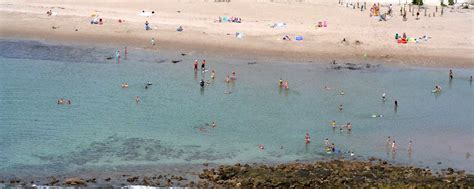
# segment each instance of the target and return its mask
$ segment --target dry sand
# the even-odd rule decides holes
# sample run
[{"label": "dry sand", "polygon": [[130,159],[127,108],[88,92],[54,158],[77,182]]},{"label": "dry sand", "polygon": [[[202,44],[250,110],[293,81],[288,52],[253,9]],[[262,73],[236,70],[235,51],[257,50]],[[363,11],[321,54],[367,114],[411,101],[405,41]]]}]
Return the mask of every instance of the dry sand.
[{"label": "dry sand", "polygon": [[[380,22],[373,17],[369,17],[369,10],[361,11],[339,5],[337,0],[326,0],[297,2],[289,0],[284,3],[278,3],[262,0],[234,0],[230,3],[217,3],[213,1],[175,0],[103,0],[99,1],[83,0],[0,0],[0,38],[30,39],[77,44],[115,46],[119,48],[126,46],[159,50],[165,49],[183,52],[194,51],[206,54],[221,54],[227,56],[238,57],[242,56],[277,57],[286,59],[322,62],[331,60],[378,61],[400,65],[409,65],[435,67],[459,67],[470,68],[474,67],[474,53],[473,38],[474,30],[472,10],[460,9],[446,9],[442,17],[438,11],[435,17],[425,17],[423,10],[418,21],[408,12],[408,21],[402,21],[398,6],[394,6],[394,18],[388,21]],[[431,36],[430,40],[421,43],[397,44],[394,38],[395,33],[404,33],[411,37]],[[236,16],[242,18],[243,23],[215,23],[219,16]],[[91,15],[95,11],[104,21],[104,25],[90,25]],[[280,39],[285,35],[294,36],[299,35],[304,37],[303,41],[284,41]],[[268,27],[275,22],[285,22],[288,26],[282,29],[275,29]],[[143,10],[157,12],[148,18],[137,15]],[[315,28],[317,21],[327,21],[328,28]],[[154,29],[150,31],[144,31],[144,21],[149,22]],[[45,12],[51,9],[59,15],[47,16]],[[241,40],[234,36],[237,31],[245,34]],[[184,27],[184,32],[176,32],[176,28],[180,25]],[[150,38],[155,38],[157,45],[153,47],[150,43]],[[343,38],[348,39],[348,44],[340,43]],[[434,12],[434,7],[428,7],[428,13]],[[125,23],[119,23],[117,19],[124,19]],[[382,7],[382,12],[386,12],[387,8]],[[357,39],[362,44],[354,44]]]}]

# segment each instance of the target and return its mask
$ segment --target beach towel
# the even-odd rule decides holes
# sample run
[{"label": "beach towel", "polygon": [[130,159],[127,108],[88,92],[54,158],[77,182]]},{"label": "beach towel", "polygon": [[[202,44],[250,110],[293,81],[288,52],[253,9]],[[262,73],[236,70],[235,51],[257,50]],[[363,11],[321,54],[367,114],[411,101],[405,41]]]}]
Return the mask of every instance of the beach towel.
[{"label": "beach towel", "polygon": [[275,23],[269,27],[273,28],[286,28],[287,24],[282,22],[278,23]]},{"label": "beach towel", "polygon": [[301,36],[297,36],[296,35],[295,40],[299,41],[303,40],[303,37]]},{"label": "beach towel", "polygon": [[141,12],[137,15],[145,17],[149,17],[153,16],[153,13],[151,12]]}]

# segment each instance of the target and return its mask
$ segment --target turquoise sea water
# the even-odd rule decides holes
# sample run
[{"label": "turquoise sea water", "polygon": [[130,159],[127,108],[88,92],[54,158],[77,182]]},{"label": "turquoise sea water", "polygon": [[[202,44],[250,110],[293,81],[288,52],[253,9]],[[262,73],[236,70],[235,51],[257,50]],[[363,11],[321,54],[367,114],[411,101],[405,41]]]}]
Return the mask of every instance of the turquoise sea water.
[{"label": "turquoise sea water", "polygon": [[[36,172],[50,173],[73,172],[80,168],[100,169],[104,167],[217,163],[256,162],[285,162],[297,160],[311,160],[331,157],[324,152],[324,139],[329,138],[342,151],[354,151],[356,155],[364,157],[374,156],[400,163],[434,167],[452,167],[474,172],[474,159],[465,153],[474,154],[474,88],[467,78],[474,73],[473,69],[454,69],[456,79],[449,82],[446,69],[404,68],[380,66],[359,70],[331,70],[329,64],[298,63],[259,61],[255,64],[248,64],[250,60],[228,59],[220,57],[203,57],[193,53],[181,57],[180,52],[152,52],[129,49],[129,55],[119,63],[104,58],[114,53],[114,49],[74,47],[50,45],[34,42],[0,41],[0,163],[0,174],[16,174]],[[209,72],[194,74],[192,67],[193,59],[207,59],[207,67],[216,70],[217,78],[202,91],[197,83],[201,78],[210,79]],[[386,152],[385,141],[387,136],[394,136],[399,150],[394,158]],[[333,131],[329,125],[335,119],[339,125],[350,121],[353,126],[352,133]],[[290,90],[280,90],[277,85],[279,78],[289,79]],[[237,80],[232,84],[225,84],[224,79],[231,71],[237,71]],[[410,157],[406,151],[409,139],[414,141],[414,152]],[[72,105],[59,105],[55,103],[60,98],[71,99]],[[443,93],[436,95],[430,92],[435,85],[442,85]],[[307,146],[304,142],[304,135],[308,131],[313,141]],[[217,128],[212,128],[205,124],[216,120]],[[146,80],[154,83],[148,90],[144,88]],[[380,97],[384,91],[389,99],[384,103]],[[129,88],[124,90],[120,86],[122,82],[128,82]],[[395,98],[399,103],[399,108],[395,111],[393,104]],[[371,114],[384,114],[383,118],[372,118]],[[141,103],[135,103],[135,96],[141,96]],[[340,103],[345,107],[341,113],[338,109]],[[259,143],[265,145],[264,151],[258,148]],[[170,61],[178,59],[183,61],[175,64]],[[324,90],[326,85],[332,90]],[[337,95],[343,90],[345,95]]]}]

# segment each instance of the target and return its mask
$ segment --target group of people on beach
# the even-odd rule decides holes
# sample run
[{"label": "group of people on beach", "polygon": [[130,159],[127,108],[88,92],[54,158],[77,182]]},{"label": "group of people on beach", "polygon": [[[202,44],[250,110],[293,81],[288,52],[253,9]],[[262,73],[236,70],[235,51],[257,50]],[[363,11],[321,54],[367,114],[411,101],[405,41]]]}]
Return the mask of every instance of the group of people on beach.
[{"label": "group of people on beach", "polygon": [[[392,153],[396,153],[397,147],[394,137],[392,137],[388,136],[386,142],[386,146],[388,150],[389,148]],[[410,153],[413,151],[413,143],[411,139],[408,143],[407,151]]]},{"label": "group of people on beach", "polygon": [[70,105],[71,104],[71,100],[62,98],[61,98],[57,100],[57,104],[62,105],[66,104]]}]

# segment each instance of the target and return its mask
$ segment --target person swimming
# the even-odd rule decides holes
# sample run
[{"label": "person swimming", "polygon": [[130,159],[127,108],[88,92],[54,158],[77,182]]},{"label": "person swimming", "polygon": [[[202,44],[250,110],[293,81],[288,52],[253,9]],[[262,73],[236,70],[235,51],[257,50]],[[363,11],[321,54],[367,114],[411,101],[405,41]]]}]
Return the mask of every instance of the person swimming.
[{"label": "person swimming", "polygon": [[263,144],[259,144],[258,146],[261,150],[265,150],[263,149],[265,148]]},{"label": "person swimming", "polygon": [[203,80],[201,80],[200,83],[201,88],[204,88],[205,84],[205,81]]},{"label": "person swimming", "polygon": [[350,131],[352,130],[352,125],[349,121],[346,125],[346,126],[349,132]]},{"label": "person swimming", "polygon": [[128,88],[128,83],[122,83],[121,86],[123,88]]},{"label": "person swimming", "polygon": [[342,91],[341,90],[340,95],[345,95],[344,91]]},{"label": "person swimming", "polygon": [[139,96],[136,96],[136,100],[135,98],[136,102],[136,103],[140,103],[141,100]]},{"label": "person swimming", "polygon": [[62,98],[60,98],[59,100],[58,98],[57,104],[64,104],[65,102],[66,101]]},{"label": "person swimming", "polygon": [[148,89],[148,85],[145,85],[145,89]]},{"label": "person swimming", "polygon": [[211,123],[211,127],[214,128],[217,126],[215,122],[214,121]]},{"label": "person swimming", "polygon": [[232,71],[231,78],[232,80],[236,80],[236,72],[234,71]]}]

